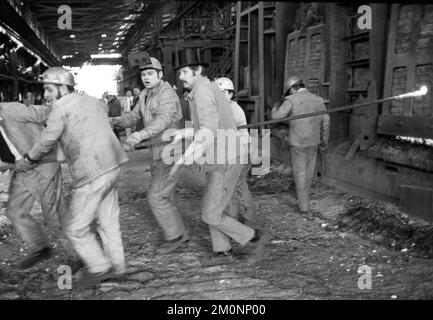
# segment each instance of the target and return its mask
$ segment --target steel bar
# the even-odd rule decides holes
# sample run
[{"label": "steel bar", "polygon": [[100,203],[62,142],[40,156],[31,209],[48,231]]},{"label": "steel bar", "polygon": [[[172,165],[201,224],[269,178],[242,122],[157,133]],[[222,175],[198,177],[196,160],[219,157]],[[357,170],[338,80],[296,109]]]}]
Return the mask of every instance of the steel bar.
[{"label": "steel bar", "polygon": [[[264,121],[246,125],[238,126],[237,129],[251,128],[268,124],[272,124],[290,121],[329,113],[354,109],[367,106],[385,102],[395,100],[425,95],[427,92],[427,87],[422,87],[421,89],[413,92],[408,93],[390,97],[376,100],[369,102],[361,103],[352,105],[348,105],[332,109],[303,114],[274,120]],[[147,141],[143,142],[137,145],[137,149],[141,149],[167,142],[157,139],[159,140]]]},{"label": "steel bar", "polygon": [[281,119],[270,120],[241,126],[238,127],[238,129],[249,128],[271,124],[279,123],[304,118],[325,114],[336,112],[349,110],[367,106],[394,100],[402,99],[424,95],[428,92],[426,87],[422,87],[421,89],[413,92],[408,93],[390,97],[376,100],[369,102],[361,103],[352,105],[348,105],[332,109],[303,114],[294,116],[292,116]]}]

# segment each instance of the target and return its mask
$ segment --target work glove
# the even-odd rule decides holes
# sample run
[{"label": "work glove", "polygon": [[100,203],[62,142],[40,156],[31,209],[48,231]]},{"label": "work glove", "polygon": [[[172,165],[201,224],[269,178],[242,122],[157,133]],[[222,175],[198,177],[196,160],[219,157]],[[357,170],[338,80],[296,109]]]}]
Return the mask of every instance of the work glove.
[{"label": "work glove", "polygon": [[139,132],[135,132],[131,134],[130,134],[126,140],[125,143],[133,147],[137,144],[141,142],[143,140],[140,135]]},{"label": "work glove", "polygon": [[132,146],[126,143],[125,143],[121,145],[123,146],[122,147],[125,152],[130,152],[136,149]]},{"label": "work glove", "polygon": [[272,109],[278,109],[282,103],[280,102],[282,101],[278,101],[276,102],[272,105]]},{"label": "work glove", "polygon": [[19,159],[20,160],[15,161],[15,172],[25,172],[31,170],[36,167],[36,165],[31,163],[23,158]]},{"label": "work glove", "polygon": [[109,120],[110,125],[112,129],[116,128],[120,128],[119,129],[123,128],[121,117],[110,117]]}]

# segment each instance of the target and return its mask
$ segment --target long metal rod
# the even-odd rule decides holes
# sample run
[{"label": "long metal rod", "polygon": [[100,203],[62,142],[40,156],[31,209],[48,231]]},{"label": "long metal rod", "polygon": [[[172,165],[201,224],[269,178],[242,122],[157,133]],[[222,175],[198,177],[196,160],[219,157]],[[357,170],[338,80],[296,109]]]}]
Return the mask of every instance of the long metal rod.
[{"label": "long metal rod", "polygon": [[376,100],[369,102],[361,103],[352,105],[348,105],[332,109],[321,111],[314,112],[305,114],[288,117],[281,119],[270,120],[247,125],[239,126],[238,129],[249,128],[258,126],[262,126],[267,124],[271,124],[304,118],[323,114],[336,112],[341,111],[349,110],[366,106],[395,100],[408,98],[420,96],[427,94],[428,90],[427,86],[422,86],[419,90],[390,97]]},{"label": "long metal rod", "polygon": [[[423,86],[420,90],[412,92],[390,97],[362,103],[352,105],[348,105],[332,109],[320,111],[293,116],[288,117],[281,119],[270,120],[246,125],[238,126],[237,129],[249,128],[271,124],[279,123],[304,118],[311,117],[319,115],[348,110],[354,109],[367,106],[390,101],[395,100],[425,95],[427,92],[427,88]],[[165,142],[159,139],[158,140],[148,141],[143,142],[137,145],[135,149],[141,149],[155,145],[161,144]]]},{"label": "long metal rod", "polygon": [[288,117],[280,119],[271,120],[245,125],[239,126],[238,129],[249,128],[266,125],[272,124],[305,118],[325,114],[341,111],[349,110],[366,106],[394,100],[398,98],[394,97],[390,97],[388,98],[381,99],[369,102],[340,107],[326,110],[309,113],[293,116]]}]

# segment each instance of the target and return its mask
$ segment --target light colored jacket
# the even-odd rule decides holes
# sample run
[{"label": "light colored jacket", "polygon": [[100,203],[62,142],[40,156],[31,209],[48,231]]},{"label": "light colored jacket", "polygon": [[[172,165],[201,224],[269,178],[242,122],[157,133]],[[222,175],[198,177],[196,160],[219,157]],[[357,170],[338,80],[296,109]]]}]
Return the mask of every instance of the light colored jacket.
[{"label": "light colored jacket", "polygon": [[[327,114],[315,116],[289,121],[289,144],[294,146],[303,147],[317,146],[322,142],[328,142],[329,136],[329,115]],[[307,91],[306,89],[300,89],[299,91],[292,95],[287,96],[281,106],[277,109],[273,110],[272,115],[272,119],[281,119],[286,117],[326,110],[324,100],[320,97]]]},{"label": "light colored jacket", "polygon": [[[236,127],[247,125],[247,122],[244,110],[241,107],[236,101],[231,100],[231,104],[230,104],[232,112],[233,117]],[[238,129],[241,138],[241,142],[244,143],[249,143],[249,136],[248,129],[244,128],[242,129]]]},{"label": "light colored jacket", "polygon": [[47,153],[59,142],[71,172],[71,174],[77,188],[92,181],[102,175],[119,167],[119,165],[128,161],[127,156],[113,132],[110,125],[102,103],[95,98],[87,95],[74,92],[63,97],[55,102],[47,121],[47,126],[42,132],[40,140],[34,145],[28,155],[33,159],[40,159],[43,155]]},{"label": "light colored jacket", "polygon": [[[46,121],[51,110],[51,108],[46,106],[37,106],[31,105],[27,106],[23,104],[15,102],[9,102],[7,103],[0,103],[0,116],[2,119],[1,125],[8,138],[21,156],[29,150],[41,137],[41,133],[45,127],[43,125]],[[56,160],[56,148],[54,148],[42,157],[43,162],[44,162],[32,169],[47,179],[51,179],[57,172],[59,165]]]},{"label": "light colored jacket", "polygon": [[[131,127],[135,125],[138,120],[143,122],[144,128],[140,132],[141,139],[160,140],[164,131],[172,128],[179,129],[179,120],[182,119],[182,112],[179,98],[175,91],[169,83],[161,80],[161,84],[152,90],[145,89],[141,92],[138,104],[131,112],[123,114],[121,118],[123,127]],[[153,146],[152,145],[151,149],[154,160],[161,159],[161,152],[168,142]]]},{"label": "light colored jacket", "polygon": [[121,110],[122,114],[128,112],[129,112],[132,110],[133,100],[133,96],[131,96],[129,100],[127,96],[121,96],[123,97],[119,97],[119,99],[121,106]]},{"label": "light colored jacket", "polygon": [[[218,150],[217,133],[217,129],[222,129],[227,130],[231,129],[237,131],[230,104],[230,102],[215,82],[210,82],[209,78],[203,77],[201,80],[200,78],[194,87],[188,95],[190,106],[190,112],[195,133],[196,132],[203,127],[212,131],[215,138],[214,147],[215,164],[207,164],[203,167],[205,171],[225,169],[225,164],[217,164],[217,156],[218,152],[228,152],[227,148],[224,150]],[[232,159],[238,157],[238,153],[233,155],[229,154],[228,158]]]}]

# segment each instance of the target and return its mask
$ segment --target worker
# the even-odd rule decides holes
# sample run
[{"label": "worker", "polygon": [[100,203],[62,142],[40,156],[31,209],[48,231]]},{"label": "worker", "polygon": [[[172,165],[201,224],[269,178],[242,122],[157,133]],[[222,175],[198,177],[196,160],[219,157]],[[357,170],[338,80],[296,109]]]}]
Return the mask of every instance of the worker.
[{"label": "worker", "polygon": [[[121,116],[122,112],[122,108],[121,103],[117,98],[117,94],[113,91],[110,91],[107,96],[108,113],[108,117],[116,117]],[[120,136],[123,131],[122,128],[121,128],[114,126],[113,131],[115,135],[120,142]]]},{"label": "worker", "polygon": [[29,92],[26,93],[26,96],[23,100],[23,104],[27,106],[32,105],[34,104],[34,100],[33,93],[29,91]]},{"label": "worker", "polygon": [[[31,213],[35,201],[40,203],[43,218],[53,235],[58,238],[61,248],[66,252],[66,258],[62,263],[71,267],[72,274],[79,270],[83,265],[72,248],[71,244],[62,230],[61,223],[67,210],[66,204],[62,194],[62,181],[61,168],[57,160],[56,147],[42,157],[40,163],[35,165],[27,172],[12,171],[9,186],[9,195],[6,207],[6,213],[15,229],[24,241],[29,251],[29,255],[18,264],[18,269],[27,269],[53,256],[53,250],[41,226]],[[10,102],[8,103],[0,103],[0,110],[2,139],[6,142],[6,149],[2,151],[2,161],[7,150],[13,155],[8,162],[12,163],[22,157],[40,137],[51,108],[46,106],[25,105],[20,103]]]},{"label": "worker", "polygon": [[[251,242],[255,244],[254,250],[248,258],[248,263],[254,263],[260,260],[264,253],[265,244],[269,239],[267,234],[249,227],[233,218],[224,211],[231,200],[243,167],[240,163],[229,164],[229,160],[222,163],[215,161],[203,163],[206,184],[202,207],[202,220],[209,225],[213,253],[201,260],[202,266],[207,266],[230,263],[235,260],[231,248],[230,238],[242,245]],[[217,155],[218,144],[216,140],[218,130],[229,131],[237,131],[228,100],[221,91],[216,83],[210,81],[205,74],[208,64],[200,60],[199,53],[191,47],[178,52],[176,70],[184,87],[192,90],[188,95],[194,133],[192,142],[185,151],[181,158],[176,161],[177,166],[191,163],[194,158],[204,153]],[[173,144],[183,138],[190,138],[187,128],[174,133]],[[211,139],[203,139],[199,137],[214,137]],[[228,155],[227,160],[232,155]]]},{"label": "worker", "polygon": [[[179,126],[179,121],[182,117],[182,112],[178,95],[169,83],[163,80],[162,64],[155,57],[147,57],[139,67],[140,76],[145,88],[141,93],[138,105],[130,112],[120,117],[113,118],[114,127],[119,125],[125,128],[134,126],[136,122],[141,121],[145,127],[141,130],[133,133],[127,138],[126,143],[131,149],[142,140],[149,139],[153,141],[160,139],[166,130],[176,130]],[[147,193],[147,200],[151,210],[163,232],[164,242],[155,250],[160,254],[170,253],[186,243],[189,238],[182,219],[174,200],[174,190],[178,176],[169,179],[169,173],[173,164],[168,164],[163,161],[162,154],[163,149],[169,142],[150,147],[153,160],[151,167],[151,181]]]},{"label": "worker", "polygon": [[[73,75],[65,69],[58,67],[48,68],[43,75],[44,88],[47,94],[57,97],[47,121],[47,126],[42,132],[41,137],[24,157],[16,163],[16,172],[28,171],[36,164],[59,143],[69,167],[74,184],[71,200],[68,211],[63,220],[63,227],[74,248],[87,267],[87,271],[79,280],[78,285],[83,288],[92,286],[106,279],[116,276],[123,276],[126,272],[126,266],[119,222],[119,209],[117,185],[120,170],[118,165],[125,163],[128,159],[121,145],[110,128],[108,118],[104,111],[100,101],[96,98],[76,92],[74,88],[75,83]],[[91,223],[96,220],[97,224],[97,230],[103,246],[97,241],[96,235],[91,228]]]},{"label": "worker", "polygon": [[[239,220],[250,226],[257,227],[260,225],[247,180],[249,171],[251,167],[248,163],[248,154],[250,138],[249,136],[248,129],[244,128],[242,129],[238,129],[240,136],[240,141],[242,145],[241,151],[244,158],[244,165],[234,192],[232,213],[237,217],[239,212]],[[234,86],[232,81],[226,77],[220,77],[215,80],[219,87],[230,102],[231,110],[236,127],[242,126],[247,124],[245,113],[236,101],[233,100],[234,92]]]},{"label": "worker", "polygon": [[[328,144],[329,136],[329,115],[325,114],[290,121],[289,126],[289,141],[292,166],[296,189],[299,210],[303,213],[308,213],[310,209],[309,200],[311,185],[315,169],[318,147],[322,149],[326,149]],[[288,77],[285,88],[285,97],[281,105],[272,107],[272,119],[281,119],[290,116],[294,116],[314,112],[326,110],[324,100],[320,97],[309,92],[300,78],[296,76]]]}]

